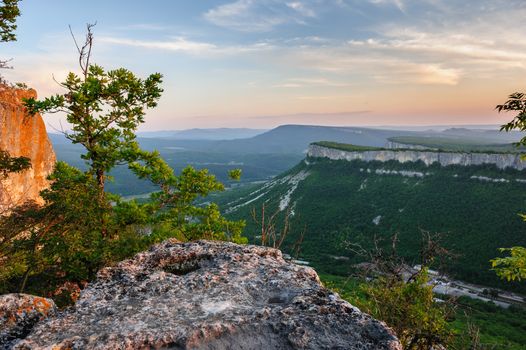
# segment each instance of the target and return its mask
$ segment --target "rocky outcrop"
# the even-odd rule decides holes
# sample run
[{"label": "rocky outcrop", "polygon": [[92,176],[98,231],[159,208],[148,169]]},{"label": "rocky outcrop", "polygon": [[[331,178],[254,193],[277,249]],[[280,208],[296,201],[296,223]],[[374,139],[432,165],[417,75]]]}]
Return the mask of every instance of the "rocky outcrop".
[{"label": "rocky outcrop", "polygon": [[278,250],[262,247],[203,241],[184,244],[169,240],[114,266],[100,271],[95,282],[84,289],[74,308],[44,321],[35,327],[28,337],[16,344],[15,349],[359,349],[401,349],[401,345],[391,331],[382,323],[373,319],[322,286],[314,270],[285,261]]},{"label": "rocky outcrop", "polygon": [[428,165],[438,163],[443,166],[454,165],[470,166],[475,165],[492,164],[496,166],[500,169],[511,168],[519,170],[526,170],[526,162],[521,160],[520,154],[510,153],[468,153],[415,150],[390,150],[386,149],[365,151],[347,151],[311,144],[308,150],[307,155],[311,157],[320,158],[328,158],[334,160],[345,160],[349,161],[353,160],[372,161],[379,161],[384,162],[392,160],[402,162],[400,163],[421,161]]},{"label": "rocky outcrop", "polygon": [[55,304],[52,300],[25,294],[8,294],[0,296],[0,349],[4,350],[10,349],[17,340],[25,337],[29,333],[36,323],[47,317],[55,314],[56,310]]},{"label": "rocky outcrop", "polygon": [[12,157],[28,157],[31,161],[31,168],[17,174],[10,174],[7,179],[0,179],[0,212],[11,206],[16,206],[28,201],[43,202],[38,193],[48,186],[47,176],[51,173],[56,161],[55,154],[47,135],[44,123],[40,115],[29,116],[22,104],[22,98],[36,98],[36,90],[16,89],[0,84],[0,150],[8,151]]}]

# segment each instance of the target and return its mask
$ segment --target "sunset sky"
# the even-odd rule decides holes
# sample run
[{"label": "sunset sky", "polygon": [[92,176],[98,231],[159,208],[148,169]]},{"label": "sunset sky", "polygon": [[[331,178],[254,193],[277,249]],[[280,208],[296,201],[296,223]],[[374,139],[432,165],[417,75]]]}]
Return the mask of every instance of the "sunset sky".
[{"label": "sunset sky", "polygon": [[[510,119],[512,115],[497,115],[494,110],[496,104],[504,101],[509,93],[526,88],[526,0],[307,0],[303,1],[251,0],[224,1],[192,0],[22,0],[17,42],[2,44],[1,57],[13,59],[14,70],[1,72],[11,81],[22,81],[38,90],[40,98],[61,90],[52,79],[63,80],[68,71],[77,69],[77,56],[67,25],[82,39],[86,22],[97,22],[95,29],[94,61],[107,68],[125,67],[142,76],[160,71],[164,76],[164,93],[158,108],[148,112],[143,130],[180,129],[196,127],[239,127],[270,128],[281,124],[366,125],[498,124]],[[60,117],[50,116],[45,119],[53,126],[58,128]]]}]

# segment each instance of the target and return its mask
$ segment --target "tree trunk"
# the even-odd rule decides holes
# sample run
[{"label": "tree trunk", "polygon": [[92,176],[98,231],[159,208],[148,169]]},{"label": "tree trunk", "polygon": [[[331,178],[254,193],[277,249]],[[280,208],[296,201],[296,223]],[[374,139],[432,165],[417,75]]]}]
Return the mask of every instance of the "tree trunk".
[{"label": "tree trunk", "polygon": [[97,182],[99,189],[101,197],[102,196],[104,195],[105,181],[104,170],[102,169],[97,169],[96,172],[96,176]]},{"label": "tree trunk", "polygon": [[[99,204],[101,209],[105,209],[107,205],[106,200],[105,193],[104,188],[105,190],[105,177],[104,170],[100,168],[96,170],[96,177],[98,188]],[[108,235],[107,222],[104,212],[100,218],[101,228],[101,232],[103,239]]]}]

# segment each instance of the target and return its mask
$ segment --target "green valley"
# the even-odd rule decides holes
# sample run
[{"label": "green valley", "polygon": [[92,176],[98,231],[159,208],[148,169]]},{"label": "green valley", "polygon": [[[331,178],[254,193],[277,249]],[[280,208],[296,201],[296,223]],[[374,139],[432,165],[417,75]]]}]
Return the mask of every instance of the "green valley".
[{"label": "green valley", "polygon": [[262,229],[252,219],[254,209],[257,217],[264,203],[268,217],[277,211],[275,221],[279,225],[289,213],[291,229],[283,247],[290,252],[304,230],[305,234],[300,252],[301,259],[307,260],[321,272],[344,275],[349,273],[353,264],[361,260],[345,247],[351,242],[370,247],[375,236],[388,240],[394,233],[399,235],[399,252],[411,263],[417,260],[421,242],[421,231],[441,233],[444,245],[455,254],[455,258],[447,261],[440,268],[454,278],[484,285],[523,291],[525,287],[518,284],[503,284],[490,269],[489,260],[498,255],[498,248],[526,244],[525,224],[518,214],[523,211],[526,203],[526,172],[509,168],[502,170],[491,164],[472,166],[451,165],[444,167],[435,163],[427,167],[422,161],[402,163],[396,161],[380,162],[334,160],[308,157],[293,169],[262,185],[230,191],[214,198],[231,218],[247,220],[246,234],[252,242],[259,243],[258,233]]}]

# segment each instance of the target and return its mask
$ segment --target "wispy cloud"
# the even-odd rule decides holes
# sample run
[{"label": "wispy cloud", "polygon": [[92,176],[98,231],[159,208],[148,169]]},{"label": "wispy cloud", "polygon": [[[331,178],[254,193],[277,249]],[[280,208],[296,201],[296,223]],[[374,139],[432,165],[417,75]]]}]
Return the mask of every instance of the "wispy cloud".
[{"label": "wispy cloud", "polygon": [[316,17],[316,14],[314,10],[310,8],[304,3],[300,1],[296,1],[292,2],[286,3],[287,6],[292,9],[299,13],[301,15],[307,17]]},{"label": "wispy cloud", "polygon": [[347,87],[352,85],[348,83],[336,81],[324,78],[290,78],[281,83],[274,85],[274,87],[281,88],[298,88],[315,87],[319,88],[320,87]]},{"label": "wispy cloud", "polygon": [[378,82],[386,84],[410,84],[433,85],[449,85],[453,86],[458,84],[464,72],[460,69],[446,68],[436,64],[420,64],[408,62],[393,62],[391,63],[386,63],[385,67],[378,67],[377,72],[372,74],[372,77]]},{"label": "wispy cloud", "polygon": [[511,48],[507,46],[505,42],[489,38],[483,38],[466,34],[449,33],[445,32],[439,33],[433,33],[404,28],[398,31],[391,31],[386,38],[376,39],[371,39],[359,41],[353,40],[349,41],[349,45],[362,50],[366,50],[387,51],[401,55],[415,55],[441,61],[467,61],[483,63],[485,62],[502,66],[517,66],[522,67],[526,58],[526,41],[516,43],[515,47]]},{"label": "wispy cloud", "polygon": [[297,96],[296,98],[297,100],[310,101],[320,101],[339,100],[348,98],[348,96],[342,95],[306,95],[304,96]]},{"label": "wispy cloud", "polygon": [[170,40],[162,41],[139,40],[126,38],[112,37],[107,36],[98,39],[102,42],[108,44],[128,46],[147,49],[161,50],[196,55],[232,55],[262,51],[271,49],[273,47],[270,44],[262,42],[246,45],[239,46],[235,45],[231,46],[227,45],[217,45],[212,43],[193,41],[183,37],[177,37]]},{"label": "wispy cloud", "polygon": [[301,1],[285,2],[277,0],[238,0],[233,2],[215,7],[207,11],[204,15],[205,19],[214,24],[223,27],[234,30],[246,32],[267,32],[282,24],[289,23],[304,23],[307,18],[316,17],[315,10],[309,6],[306,1]]},{"label": "wispy cloud", "polygon": [[322,113],[309,113],[309,112],[289,114],[277,115],[261,115],[248,117],[251,119],[268,120],[288,120],[295,119],[304,121],[313,120],[318,120],[321,118],[341,119],[345,119],[354,116],[360,116],[368,114],[373,112],[370,110],[353,110],[349,111],[334,112]]},{"label": "wispy cloud", "polygon": [[396,6],[401,12],[406,13],[406,6],[404,2],[404,0],[369,0],[370,3],[377,5],[383,6],[387,5]]},{"label": "wispy cloud", "polygon": [[170,26],[157,24],[155,23],[133,23],[135,24],[131,24],[117,27],[116,29],[123,30],[128,30],[147,31],[166,31],[172,29],[172,27]]},{"label": "wispy cloud", "polygon": [[215,51],[218,49],[216,45],[210,43],[190,41],[185,38],[179,37],[169,41],[151,41],[111,37],[103,37],[98,39],[104,43],[137,47],[149,49],[155,49],[189,53],[193,54],[197,54]]},{"label": "wispy cloud", "polygon": [[[111,35],[97,39],[107,44],[157,50],[205,57],[249,55],[255,61],[270,67],[300,68],[304,70],[302,78],[291,77],[271,86],[278,88],[298,89],[313,88],[346,88],[353,81],[360,81],[393,84],[458,85],[464,77],[476,74],[492,74],[496,70],[526,69],[526,41],[521,34],[511,27],[505,35],[491,20],[494,15],[499,20],[506,17],[516,20],[526,14],[526,6],[516,6],[504,11],[498,11],[486,1],[474,7],[464,6],[457,7],[461,15],[456,15],[448,1],[422,0],[421,5],[435,10],[434,15],[422,14],[423,20],[414,22],[409,26],[406,22],[383,24],[371,29],[369,38],[352,38],[356,33],[349,33],[348,40],[312,35],[285,37],[277,37],[264,32],[261,42],[228,44],[215,41],[216,36],[206,36],[207,40],[195,40],[186,36],[178,36],[162,40],[149,40]],[[318,16],[317,10],[322,6],[357,6],[358,0],[305,0],[301,1],[255,0],[238,0],[209,9],[204,15],[207,20],[215,24],[237,30],[265,32],[285,23],[300,23]],[[403,11],[414,11],[415,0],[368,0],[369,6],[394,6]],[[136,24],[137,28],[157,30],[155,26],[150,29],[148,24]],[[465,11],[473,11],[477,17],[465,17]],[[438,33],[435,28],[442,28]]]}]

